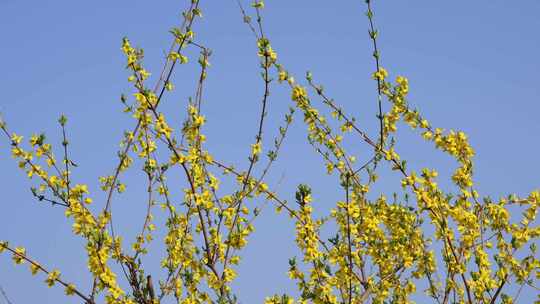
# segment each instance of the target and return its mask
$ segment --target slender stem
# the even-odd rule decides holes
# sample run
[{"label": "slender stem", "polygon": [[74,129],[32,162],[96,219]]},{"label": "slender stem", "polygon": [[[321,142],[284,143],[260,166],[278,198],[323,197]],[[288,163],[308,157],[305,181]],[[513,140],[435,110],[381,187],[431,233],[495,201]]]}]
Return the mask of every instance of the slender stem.
[{"label": "slender stem", "polygon": [[[373,19],[373,15],[371,7],[371,0],[366,0],[367,5],[368,9],[368,16],[370,28],[370,36],[372,41],[373,47],[373,56],[375,59],[376,69],[377,73],[380,69],[380,54],[377,45],[377,39],[376,41],[377,36],[374,25]],[[378,113],[380,137],[380,148],[383,149],[384,147],[384,134],[383,119],[382,106],[381,79],[377,77],[377,85],[378,99],[377,97],[378,105],[378,109],[379,113]]]},{"label": "slender stem", "polygon": [[506,274],[501,283],[497,289],[490,302],[490,304],[494,304],[499,295],[507,281],[508,277],[508,274]]},{"label": "slender stem", "polygon": [[69,206],[70,190],[70,173],[69,168],[68,147],[67,149],[68,143],[66,135],[65,124],[65,123],[61,123],[62,133],[63,139],[62,144],[64,152],[64,159],[65,173],[65,177],[67,192],[67,200]]},{"label": "slender stem", "polygon": [[[45,274],[49,274],[50,272],[38,263],[28,257],[24,254],[22,254],[13,249],[9,247],[4,245],[3,248],[15,255],[31,264],[39,270],[45,273]],[[68,286],[72,289],[74,293],[85,301],[85,303],[90,304],[94,304],[94,301],[90,298],[85,295],[75,288],[73,287],[74,285],[67,283],[59,278],[55,278],[54,281],[55,281],[67,288]]]},{"label": "slender stem", "polygon": [[0,288],[0,292],[4,298],[7,303],[8,304],[12,304],[12,303],[8,297],[6,293],[2,287],[1,285]]}]

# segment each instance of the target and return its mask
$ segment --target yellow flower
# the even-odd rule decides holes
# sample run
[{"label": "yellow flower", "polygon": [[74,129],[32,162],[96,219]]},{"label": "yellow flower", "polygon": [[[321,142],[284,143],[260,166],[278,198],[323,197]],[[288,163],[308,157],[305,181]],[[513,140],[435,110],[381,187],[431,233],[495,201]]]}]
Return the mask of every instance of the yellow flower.
[{"label": "yellow flower", "polygon": [[279,73],[278,80],[279,82],[283,82],[283,81],[287,80],[288,76],[288,74],[285,70],[281,70]]},{"label": "yellow flower", "polygon": [[378,71],[374,73],[373,73],[372,77],[377,80],[382,81],[388,76],[388,73],[384,68],[380,67]]},{"label": "yellow flower", "polygon": [[399,85],[404,86],[408,84],[408,79],[402,76],[398,76],[396,79],[396,81]]},{"label": "yellow flower", "polygon": [[41,137],[38,135],[35,134],[31,136],[30,140],[30,144],[33,146],[38,145],[38,143],[40,143],[41,139],[40,141]]},{"label": "yellow flower", "polygon": [[226,268],[224,271],[224,281],[226,282],[230,282],[236,277],[236,273],[233,269],[229,268]]},{"label": "yellow flower", "polygon": [[12,258],[16,265],[17,264],[23,264],[25,261],[24,256],[25,258],[26,253],[26,249],[22,247],[17,247],[16,249],[15,247],[15,252],[12,257]]},{"label": "yellow flower", "polygon": [[117,186],[117,190],[119,193],[123,193],[126,189],[126,185],[122,183],[119,183]]},{"label": "yellow flower", "polygon": [[205,121],[205,117],[201,115],[195,115],[193,124],[195,125],[193,126],[199,127],[203,125],[204,125]]},{"label": "yellow flower", "polygon": [[60,271],[56,270],[54,270],[48,274],[47,279],[44,281],[47,283],[48,287],[50,287],[54,286],[55,282],[59,279],[60,275]]},{"label": "yellow flower", "polygon": [[23,138],[23,136],[20,136],[15,133],[13,133],[11,137],[11,141],[15,144],[17,145],[20,144]]},{"label": "yellow flower", "polygon": [[294,101],[298,101],[307,97],[307,93],[305,88],[298,85],[295,85],[292,92],[292,98]]},{"label": "yellow flower", "polygon": [[254,157],[260,154],[262,150],[261,142],[259,141],[256,143],[251,145],[252,151],[252,156],[254,156]]},{"label": "yellow flower", "polygon": [[141,76],[142,81],[143,80],[147,79],[150,75],[150,73],[144,69],[141,69],[139,72]]},{"label": "yellow flower", "polygon": [[65,289],[65,294],[68,295],[72,295],[74,294],[76,289],[75,285],[72,284],[68,284]]},{"label": "yellow flower", "polygon": [[30,264],[31,272],[32,275],[36,275],[37,273],[40,269],[40,268],[39,264],[35,263],[31,263],[33,264]]}]

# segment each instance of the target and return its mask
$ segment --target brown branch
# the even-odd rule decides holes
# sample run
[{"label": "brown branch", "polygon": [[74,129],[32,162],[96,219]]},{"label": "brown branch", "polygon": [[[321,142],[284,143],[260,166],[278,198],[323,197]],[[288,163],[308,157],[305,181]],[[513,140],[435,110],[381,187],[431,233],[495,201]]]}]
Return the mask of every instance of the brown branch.
[{"label": "brown branch", "polygon": [[1,285],[0,287],[0,292],[5,300],[7,304],[12,304],[12,303],[8,297],[6,293],[2,287]]},{"label": "brown branch", "polygon": [[497,289],[490,302],[490,304],[494,304],[499,295],[507,281],[508,277],[508,275],[507,273],[501,283]]},{"label": "brown branch", "polygon": [[[377,46],[377,42],[376,38],[377,34],[374,28],[373,17],[371,6],[371,0],[365,0],[368,8],[368,13],[367,13],[369,21],[370,27],[370,38],[371,38],[374,50],[373,55],[375,59],[377,73],[380,69],[380,64],[379,62],[380,58],[380,54]],[[380,131],[380,145],[381,151],[384,147],[384,136],[383,119],[384,117],[382,111],[382,104],[381,83],[381,79],[377,77],[378,104],[378,111],[379,111],[378,115]]]},{"label": "brown branch", "polygon": [[147,287],[150,303],[153,304],[155,299],[155,294],[152,279],[151,275],[148,275],[147,278]]},{"label": "brown branch", "polygon": [[[22,254],[11,248],[6,245],[2,245],[5,249],[15,255],[28,262],[38,269],[46,274],[49,274],[50,272],[38,263],[28,257],[24,254]],[[67,288],[68,286],[72,289],[74,293],[85,301],[85,303],[90,304],[95,304],[93,300],[90,298],[86,296],[81,292],[75,288],[73,284],[67,283],[62,280],[59,278],[55,278],[54,281],[55,281]]]}]

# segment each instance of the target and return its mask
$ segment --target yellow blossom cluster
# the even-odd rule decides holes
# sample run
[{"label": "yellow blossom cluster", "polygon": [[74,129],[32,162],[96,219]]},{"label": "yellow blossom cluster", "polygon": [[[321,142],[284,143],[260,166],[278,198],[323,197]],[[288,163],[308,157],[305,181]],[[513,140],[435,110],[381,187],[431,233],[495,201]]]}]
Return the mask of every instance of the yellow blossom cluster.
[{"label": "yellow blossom cluster", "polygon": [[[11,153],[27,176],[37,184],[32,193],[38,201],[61,206],[72,227],[72,233],[84,239],[88,270],[92,278],[91,291],[83,292],[62,278],[58,269],[50,271],[29,257],[24,247],[10,247],[7,241],[0,241],[0,253],[7,251],[15,264],[28,264],[33,275],[43,273],[48,286],[62,285],[66,294],[78,296],[87,304],[96,304],[101,298],[108,304],[158,304],[171,300],[180,304],[237,303],[237,291],[233,289],[242,253],[255,230],[257,218],[268,201],[274,203],[278,212],[285,210],[294,224],[295,243],[302,258],[289,259],[288,276],[297,283],[297,299],[285,294],[266,297],[265,304],[413,303],[412,299],[422,292],[436,303],[512,303],[507,290],[520,286],[538,287],[540,263],[535,244],[540,237],[537,215],[540,202],[540,192],[534,191],[524,198],[513,195],[497,199],[481,195],[474,182],[474,151],[465,132],[436,128],[408,102],[409,80],[401,75],[391,81],[390,72],[381,66],[371,1],[366,1],[376,71],[371,75],[377,84],[378,121],[379,129],[375,136],[366,131],[307,73],[305,86],[296,80],[280,61],[263,28],[264,1],[253,1],[254,22],[240,4],[244,20],[254,34],[262,80],[262,102],[254,140],[246,147],[247,163],[242,170],[215,158],[207,143],[207,118],[202,111],[211,51],[195,38],[194,21],[203,17],[199,0],[190,0],[180,27],[172,29],[173,45],[164,57],[165,65],[152,90],[150,74],[143,66],[144,52],[124,37],[122,47],[133,93],[120,97],[125,111],[134,121],[133,128],[124,132],[114,170],[98,179],[104,194],[101,202],[94,203],[88,184],[78,182],[71,173],[77,166],[71,159],[65,117],[59,119],[63,137],[61,150],[56,151],[43,134],[33,134],[26,143],[23,136],[10,131],[4,121],[0,120],[0,127],[11,147]],[[319,208],[324,209],[318,194],[326,190],[299,184],[291,205],[272,190],[267,175],[278,156],[296,110],[302,113],[309,143],[321,158],[321,163],[341,193],[328,213],[318,218]],[[410,170],[398,150],[400,122],[419,132],[419,136],[456,160],[457,166],[450,179],[456,186],[441,187],[439,173],[434,169]],[[124,235],[114,234],[112,205],[117,197],[130,190],[123,181],[127,170],[138,165],[146,182],[143,203],[146,211],[141,226],[130,243],[123,245]],[[175,69],[197,64],[196,91],[186,104],[181,124],[170,118],[161,106],[174,86],[172,79]],[[267,138],[266,118],[274,81],[290,90],[290,108],[272,143]],[[160,253],[162,274],[159,281],[154,280],[142,258],[157,247],[152,244],[155,239],[163,242],[164,252]],[[379,172],[384,168],[383,162],[402,180],[391,193],[376,193]],[[358,141],[369,147],[355,156],[351,152]],[[190,60],[192,50],[199,51],[199,60]],[[161,206],[162,213],[155,213],[154,206]],[[179,174],[182,183],[174,183]]]}]

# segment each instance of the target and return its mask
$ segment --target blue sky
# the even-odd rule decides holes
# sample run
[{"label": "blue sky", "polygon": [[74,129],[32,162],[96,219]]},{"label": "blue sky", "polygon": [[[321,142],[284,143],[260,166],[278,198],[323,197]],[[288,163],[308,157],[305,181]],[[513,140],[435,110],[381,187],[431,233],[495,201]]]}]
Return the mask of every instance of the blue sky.
[{"label": "blue sky", "polygon": [[[393,77],[399,74],[409,77],[411,89],[410,101],[437,127],[461,129],[467,133],[476,152],[476,181],[481,194],[496,197],[510,193],[525,194],[540,187],[538,157],[540,126],[540,76],[540,43],[538,39],[540,1],[375,1],[374,7],[383,64]],[[158,73],[171,38],[168,30],[180,22],[179,14],[188,1],[32,1],[0,0],[0,21],[2,84],[0,111],[13,130],[28,137],[33,133],[45,132],[51,142],[60,144],[60,133],[56,121],[61,112],[68,116],[73,159],[80,165],[74,173],[77,182],[89,184],[96,204],[102,204],[104,196],[97,186],[98,176],[110,174],[123,130],[132,128],[133,120],[122,112],[119,95],[131,93],[120,48],[122,37],[128,36],[134,45],[145,48],[145,64],[151,72]],[[324,84],[327,93],[359,120],[360,125],[373,134],[377,130],[375,84],[369,75],[374,71],[364,1],[282,1],[267,1],[264,12],[265,30],[281,62],[300,80],[308,69],[312,71],[316,82]],[[254,40],[242,20],[235,0],[201,1],[204,20],[195,25],[197,40],[213,50],[203,108],[207,118],[208,149],[217,157],[245,169],[250,144],[254,139],[262,89]],[[32,185],[9,156],[9,142],[2,140],[0,144],[0,182],[4,193],[0,207],[0,238],[27,247],[29,253],[43,264],[61,269],[65,277],[83,286],[87,277],[82,241],[70,235],[70,222],[65,220],[62,209],[36,203],[28,189]],[[242,303],[255,303],[274,293],[290,290],[292,283],[286,276],[288,258],[295,255],[293,225],[285,215],[277,215],[268,207],[256,223],[256,230],[245,252],[236,286]],[[312,186],[315,200],[324,210],[341,198],[334,188],[335,177],[325,176],[323,164],[305,141],[305,129],[298,115],[281,155],[270,176],[270,184],[277,188],[283,197],[292,201],[296,184],[307,183]],[[61,288],[49,289],[25,269],[13,266],[7,255],[0,257],[0,284],[14,303],[78,303],[75,298],[64,298]],[[442,185],[450,187],[447,177],[455,165],[445,156],[425,144],[403,126],[398,149],[412,168],[440,167]],[[143,181],[139,172],[133,169],[124,180],[128,182],[128,192],[115,201],[120,231],[132,232],[144,209],[137,184]],[[163,108],[180,126],[187,98],[195,93],[194,63],[178,70],[174,78],[178,90],[164,102]],[[290,102],[287,90],[281,86],[273,86],[270,101],[266,138],[269,144]],[[399,176],[389,172],[374,191],[389,193],[399,190]],[[354,151],[361,160],[371,152],[365,145],[353,144]],[[155,269],[159,255],[150,255],[148,264]],[[531,294],[519,298],[525,304]],[[191,52],[191,61],[196,63],[196,53]]]}]

